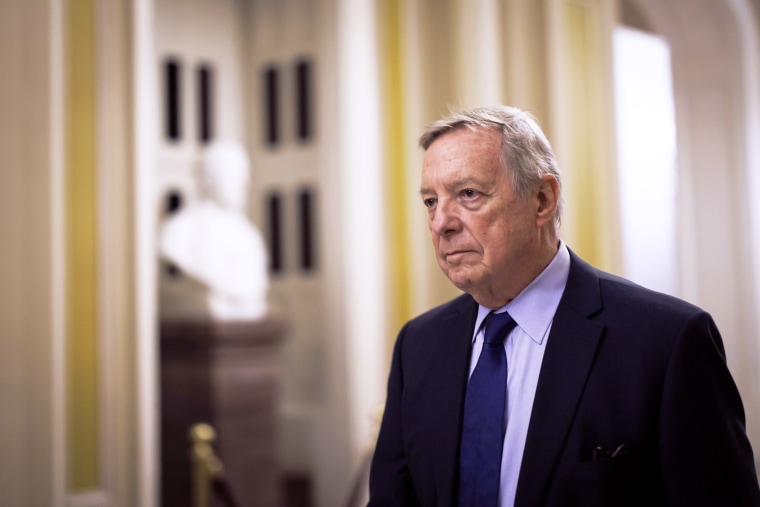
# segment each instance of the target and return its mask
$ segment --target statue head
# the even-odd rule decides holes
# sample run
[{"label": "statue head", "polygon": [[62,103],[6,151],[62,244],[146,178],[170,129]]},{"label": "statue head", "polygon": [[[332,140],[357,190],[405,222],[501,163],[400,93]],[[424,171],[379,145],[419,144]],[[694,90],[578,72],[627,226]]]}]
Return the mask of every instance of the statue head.
[{"label": "statue head", "polygon": [[244,149],[238,142],[230,140],[215,140],[205,150],[202,157],[201,178],[201,184],[203,192],[208,199],[212,200],[221,206],[236,211],[244,211],[247,199],[249,176],[249,163],[247,155]]}]

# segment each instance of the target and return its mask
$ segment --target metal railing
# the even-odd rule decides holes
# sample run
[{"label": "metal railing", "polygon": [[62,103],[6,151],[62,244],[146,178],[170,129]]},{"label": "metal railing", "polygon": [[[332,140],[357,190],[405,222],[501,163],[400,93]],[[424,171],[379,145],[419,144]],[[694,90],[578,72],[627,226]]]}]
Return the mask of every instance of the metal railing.
[{"label": "metal railing", "polygon": [[[240,507],[235,498],[224,475],[224,468],[222,462],[216,455],[212,445],[216,438],[216,433],[213,427],[205,423],[197,423],[190,428],[189,435],[192,446],[191,452],[192,472],[192,507],[212,507],[215,498],[221,500],[226,507]],[[363,454],[355,477],[352,482],[346,507],[358,507],[366,504],[369,470],[376,442],[377,434],[384,407],[382,405],[376,408],[372,417],[375,427],[375,431],[367,444]]]},{"label": "metal railing", "polygon": [[238,504],[224,476],[224,468],[221,461],[216,455],[212,445],[216,438],[215,430],[210,425],[203,423],[197,423],[190,428],[189,435],[192,445],[191,452],[192,474],[192,507],[213,507],[214,498],[219,498],[226,507],[238,507]]}]

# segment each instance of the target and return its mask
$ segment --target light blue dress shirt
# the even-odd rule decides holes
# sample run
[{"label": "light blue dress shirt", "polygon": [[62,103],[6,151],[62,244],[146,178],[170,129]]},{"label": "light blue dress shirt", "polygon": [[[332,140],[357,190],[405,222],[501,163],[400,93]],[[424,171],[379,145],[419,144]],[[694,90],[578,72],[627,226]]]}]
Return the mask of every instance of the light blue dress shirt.
[{"label": "light blue dress shirt", "polygon": [[[558,251],[551,263],[518,296],[496,312],[508,311],[518,325],[504,341],[508,367],[507,394],[505,409],[506,431],[503,447],[501,470],[500,497],[499,507],[513,506],[533,403],[544,353],[553,318],[566,285],[570,264],[570,255],[564,243],[560,242]],[[482,350],[484,335],[482,324],[490,309],[480,306],[474,330],[470,375],[474,369]]]}]

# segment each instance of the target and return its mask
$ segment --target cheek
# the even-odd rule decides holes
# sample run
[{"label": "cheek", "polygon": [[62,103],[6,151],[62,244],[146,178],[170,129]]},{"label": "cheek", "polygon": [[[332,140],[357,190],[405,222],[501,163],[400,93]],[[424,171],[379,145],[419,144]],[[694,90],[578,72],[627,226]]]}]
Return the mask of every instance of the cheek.
[{"label": "cheek", "polygon": [[485,248],[490,247],[499,246],[505,243],[509,224],[506,223],[502,220],[493,219],[470,223],[469,231],[471,236]]},{"label": "cheek", "polygon": [[433,231],[432,228],[429,227],[430,232],[430,236],[433,247],[437,257],[439,253],[440,249],[440,236]]},{"label": "cheek", "polygon": [[484,250],[486,257],[493,260],[507,256],[510,250],[514,247],[514,243],[520,241],[519,232],[512,229],[509,224],[502,221],[492,223],[488,228],[481,229],[477,238],[480,242]]}]

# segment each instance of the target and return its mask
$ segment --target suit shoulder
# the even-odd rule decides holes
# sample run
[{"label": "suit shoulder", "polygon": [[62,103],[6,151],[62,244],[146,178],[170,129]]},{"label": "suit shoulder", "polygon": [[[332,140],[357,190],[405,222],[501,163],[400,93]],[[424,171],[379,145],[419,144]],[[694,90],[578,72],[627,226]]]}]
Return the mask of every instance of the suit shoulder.
[{"label": "suit shoulder", "polygon": [[574,309],[577,313],[591,318],[612,319],[624,318],[628,320],[634,319],[642,323],[654,316],[660,316],[672,323],[682,322],[696,315],[707,313],[698,307],[675,297],[646,288],[627,279],[605,272],[590,265],[571,251],[571,266],[563,300],[565,304]]},{"label": "suit shoulder", "polygon": [[406,325],[411,327],[425,326],[430,324],[439,322],[443,319],[477,308],[477,304],[469,294],[462,294],[454,299],[433,308],[425,312],[410,320]]},{"label": "suit shoulder", "polygon": [[452,332],[463,332],[473,326],[477,315],[478,305],[470,295],[464,294],[452,300],[431,309],[408,321],[399,332],[398,341],[408,344],[428,344],[432,341],[438,343],[444,337],[450,336]]},{"label": "suit shoulder", "polygon": [[598,271],[600,288],[605,304],[618,303],[627,307],[631,310],[639,309],[651,311],[656,310],[674,315],[680,315],[686,318],[698,313],[705,313],[702,309],[693,304],[673,296],[647,288],[629,280],[606,272]]}]

